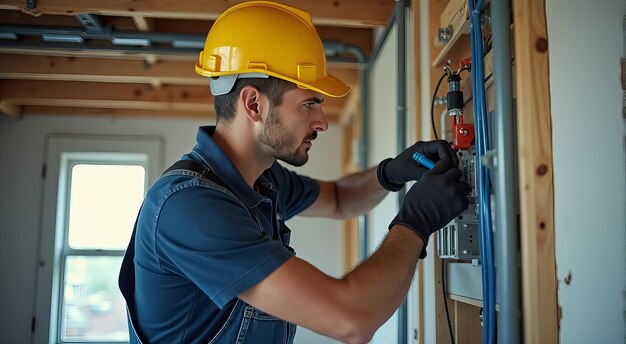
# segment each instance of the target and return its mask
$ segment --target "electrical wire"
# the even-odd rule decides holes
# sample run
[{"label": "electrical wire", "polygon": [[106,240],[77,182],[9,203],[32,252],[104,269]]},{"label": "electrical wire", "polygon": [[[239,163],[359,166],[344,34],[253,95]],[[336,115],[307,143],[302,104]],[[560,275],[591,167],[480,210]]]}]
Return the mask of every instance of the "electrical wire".
[{"label": "electrical wire", "polygon": [[[438,91],[442,81],[448,75],[445,71],[438,81],[435,89],[433,95],[431,105],[431,124],[435,139],[438,140],[438,136],[436,126],[435,127],[434,109],[436,97]],[[446,130],[444,129],[442,128],[442,130]]]},{"label": "electrical wire", "polygon": [[484,321],[483,334],[483,343],[495,343],[496,322],[495,317],[495,276],[493,252],[493,242],[491,224],[490,187],[489,174],[480,157],[484,156],[489,146],[489,141],[486,114],[485,99],[483,39],[480,18],[483,1],[479,0],[476,4],[473,0],[468,0],[470,13],[470,35],[472,70],[472,88],[474,108],[474,117],[476,137],[478,178],[479,186],[479,219],[480,223],[479,238],[481,246],[480,254],[483,267],[482,269]]},{"label": "electrical wire", "polygon": [[447,320],[448,324],[448,328],[451,341],[452,344],[455,344],[455,339],[453,331],[448,307],[447,296],[446,278],[445,269],[445,263],[444,259],[441,259],[441,271],[442,277],[441,275],[442,285],[442,291]]}]

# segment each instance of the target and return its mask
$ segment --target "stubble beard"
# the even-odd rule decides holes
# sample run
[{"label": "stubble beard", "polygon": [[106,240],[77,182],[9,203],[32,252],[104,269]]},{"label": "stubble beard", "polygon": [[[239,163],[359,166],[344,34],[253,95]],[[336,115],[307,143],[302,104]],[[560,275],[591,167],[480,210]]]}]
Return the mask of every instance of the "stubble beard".
[{"label": "stubble beard", "polygon": [[[284,128],[282,126],[278,115],[270,111],[267,116],[265,121],[263,124],[263,129],[259,137],[259,141],[272,149],[272,154],[275,159],[283,161],[288,164],[297,167],[304,165],[308,160],[307,148],[304,153],[300,153],[300,145],[297,145],[298,140]],[[295,151],[290,151],[294,146],[296,146]]]}]

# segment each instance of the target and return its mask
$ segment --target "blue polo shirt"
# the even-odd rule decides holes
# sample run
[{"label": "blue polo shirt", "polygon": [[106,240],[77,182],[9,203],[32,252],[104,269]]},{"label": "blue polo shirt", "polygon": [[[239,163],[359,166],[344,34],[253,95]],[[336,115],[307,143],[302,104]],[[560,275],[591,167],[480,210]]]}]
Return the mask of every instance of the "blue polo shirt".
[{"label": "blue polo shirt", "polygon": [[175,170],[164,174],[149,189],[137,222],[135,252],[135,303],[139,327],[150,342],[177,343],[207,343],[225,323],[238,295],[260,282],[294,254],[289,245],[289,230],[283,222],[310,206],[319,196],[319,184],[313,179],[296,174],[275,163],[255,182],[259,193],[250,188],[231,161],[211,137],[216,127],[200,127],[197,134],[197,145],[181,159],[193,160],[210,168],[227,187],[221,186],[191,171]]}]

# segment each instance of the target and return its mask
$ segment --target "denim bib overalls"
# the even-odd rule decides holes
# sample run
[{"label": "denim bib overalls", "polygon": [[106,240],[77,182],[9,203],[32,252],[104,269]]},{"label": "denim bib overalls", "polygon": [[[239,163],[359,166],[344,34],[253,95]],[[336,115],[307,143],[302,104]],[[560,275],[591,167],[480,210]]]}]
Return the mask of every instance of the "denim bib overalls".
[{"label": "denim bib overalls", "polygon": [[[207,342],[211,344],[226,343],[235,343],[239,344],[250,343],[293,343],[296,330],[296,325],[267,314],[237,298],[232,303],[231,309],[227,319],[212,339]],[[128,247],[123,259],[119,279],[119,287],[126,301],[129,331],[131,344],[144,344],[148,343],[138,326],[134,299],[135,291],[135,269],[134,265],[136,224]],[[163,173],[178,173],[189,174],[190,170],[219,185],[223,185],[217,176],[211,171],[192,161],[186,160],[181,160]],[[289,243],[290,230],[279,217],[278,223],[280,240],[284,243]],[[261,231],[265,231],[268,222],[252,210],[250,215],[255,219]],[[292,251],[291,247],[285,244],[288,249]]]}]

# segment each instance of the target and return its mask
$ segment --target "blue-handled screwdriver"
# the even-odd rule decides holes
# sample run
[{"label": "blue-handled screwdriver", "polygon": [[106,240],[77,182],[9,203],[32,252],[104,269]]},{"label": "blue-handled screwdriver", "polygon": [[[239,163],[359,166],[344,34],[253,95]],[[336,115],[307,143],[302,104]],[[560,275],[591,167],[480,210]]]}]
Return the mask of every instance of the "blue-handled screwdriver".
[{"label": "blue-handled screwdriver", "polygon": [[435,163],[419,152],[415,152],[412,157],[414,161],[429,169],[432,169],[435,165]]}]

